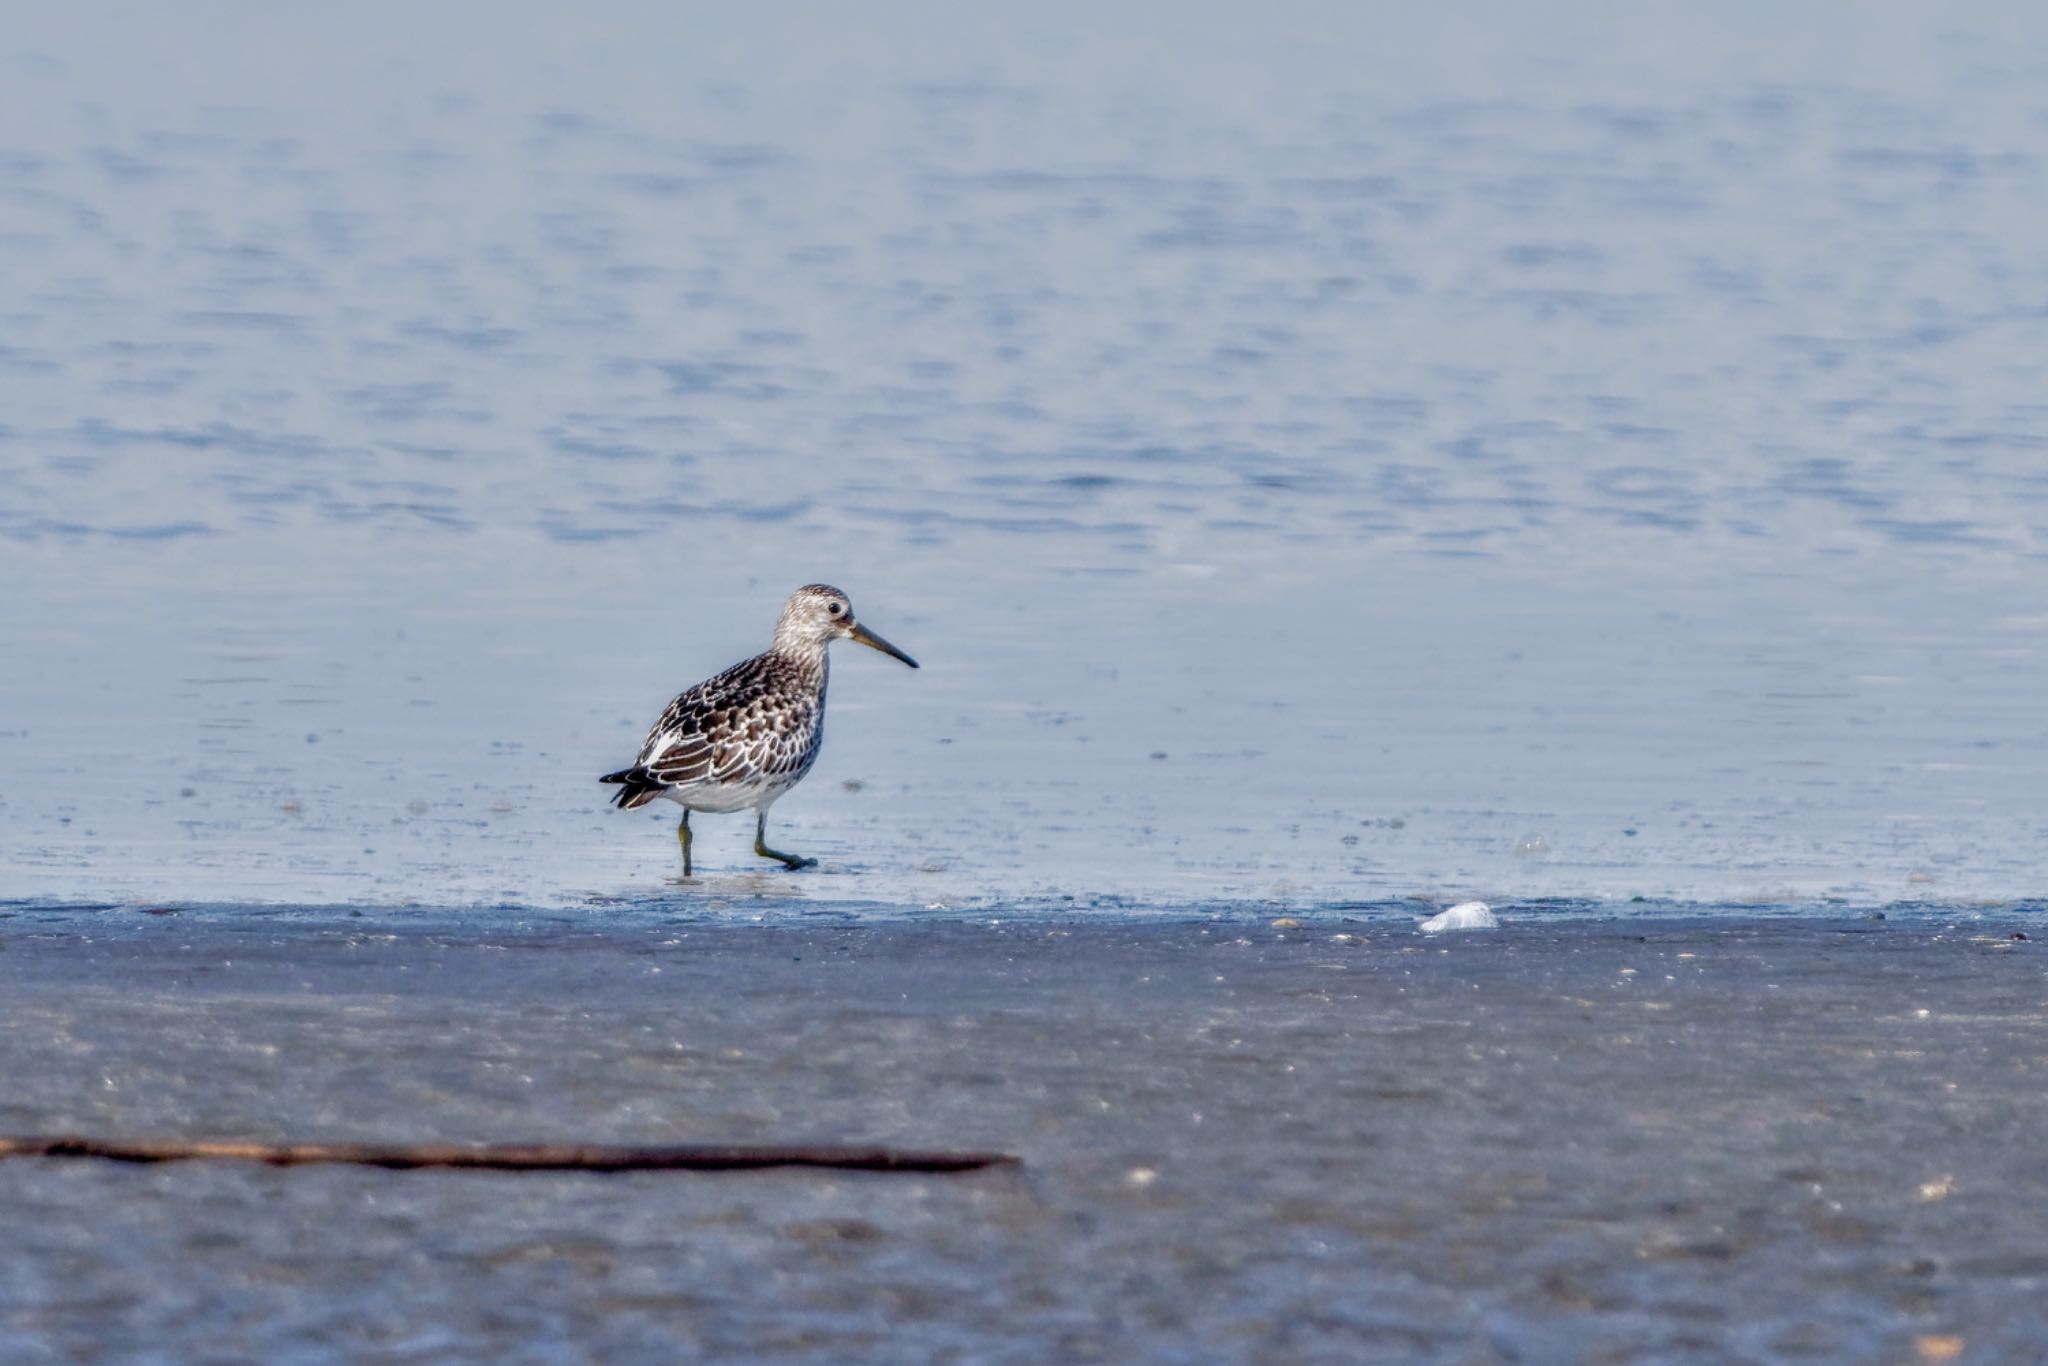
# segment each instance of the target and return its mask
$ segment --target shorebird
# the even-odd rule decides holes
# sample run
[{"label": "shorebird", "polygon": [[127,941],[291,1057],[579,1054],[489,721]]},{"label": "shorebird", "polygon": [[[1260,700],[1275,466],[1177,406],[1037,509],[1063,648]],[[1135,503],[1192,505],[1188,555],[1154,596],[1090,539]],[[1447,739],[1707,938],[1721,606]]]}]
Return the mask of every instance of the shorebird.
[{"label": "shorebird", "polygon": [[848,595],[829,585],[811,584],[798,588],[784,604],[770,649],[680,693],[650,730],[634,766],[602,776],[602,783],[622,785],[615,804],[628,811],[663,797],[684,807],[677,833],[686,878],[691,872],[690,812],[727,813],[753,808],[758,815],[754,853],[780,861],[791,870],[815,865],[816,860],[774,850],[765,845],[765,817],[771,805],[807,775],[820,750],[828,670],[827,645],[836,638],[850,638],[917,668],[917,661],[856,622]]}]

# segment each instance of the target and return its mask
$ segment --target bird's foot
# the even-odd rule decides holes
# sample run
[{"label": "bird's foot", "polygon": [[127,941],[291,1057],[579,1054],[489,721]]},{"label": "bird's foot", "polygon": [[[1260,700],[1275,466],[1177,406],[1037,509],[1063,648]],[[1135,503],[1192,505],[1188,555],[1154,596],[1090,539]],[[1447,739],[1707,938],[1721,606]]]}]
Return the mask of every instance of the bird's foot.
[{"label": "bird's foot", "polygon": [[757,814],[756,838],[753,851],[760,857],[776,859],[782,862],[788,870],[795,871],[803,868],[816,866],[816,860],[786,853],[767,847],[765,843],[765,810]]},{"label": "bird's foot", "polygon": [[755,851],[760,857],[774,859],[782,862],[786,869],[793,871],[817,866],[816,859],[786,853],[774,850],[757,843]]}]

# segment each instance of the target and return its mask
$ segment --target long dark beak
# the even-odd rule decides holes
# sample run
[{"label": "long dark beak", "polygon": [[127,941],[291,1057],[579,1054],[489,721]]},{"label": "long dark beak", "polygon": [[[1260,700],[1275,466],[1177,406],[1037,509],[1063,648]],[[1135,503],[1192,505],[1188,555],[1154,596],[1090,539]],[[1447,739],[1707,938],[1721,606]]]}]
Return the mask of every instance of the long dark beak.
[{"label": "long dark beak", "polygon": [[849,635],[854,640],[893,657],[914,669],[919,667],[915,660],[899,649],[856,622],[849,625]]}]

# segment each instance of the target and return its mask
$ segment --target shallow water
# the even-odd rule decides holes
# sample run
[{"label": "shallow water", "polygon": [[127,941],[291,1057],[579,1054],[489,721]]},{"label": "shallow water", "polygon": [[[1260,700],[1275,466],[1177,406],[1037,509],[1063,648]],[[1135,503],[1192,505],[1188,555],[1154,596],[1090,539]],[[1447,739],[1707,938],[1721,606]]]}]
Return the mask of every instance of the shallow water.
[{"label": "shallow water", "polygon": [[1229,10],[804,10],[800,21],[673,6],[304,15],[222,3],[160,16],[74,5],[14,16],[0,55],[0,895],[62,899],[568,906],[659,891],[674,862],[669,817],[607,812],[599,786],[674,690],[759,647],[789,587],[829,579],[925,670],[841,649],[824,760],[773,816],[780,843],[823,859],[801,879],[756,874],[740,818],[701,823],[707,885],[900,908],[1071,896],[1110,905],[1468,896],[1753,904],[2013,901],[2043,891],[2044,355],[2042,16],[1887,5],[1795,21],[1761,8],[1381,16],[1345,6],[1284,7],[1255,25]]}]

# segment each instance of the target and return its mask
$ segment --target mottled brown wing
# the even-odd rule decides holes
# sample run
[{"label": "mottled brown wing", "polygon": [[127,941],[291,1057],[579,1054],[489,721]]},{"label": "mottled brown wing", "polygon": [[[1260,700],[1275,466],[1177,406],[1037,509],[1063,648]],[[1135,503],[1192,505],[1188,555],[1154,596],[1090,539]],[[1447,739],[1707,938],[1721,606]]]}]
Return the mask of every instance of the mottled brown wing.
[{"label": "mottled brown wing", "polygon": [[711,742],[707,730],[712,709],[709,704],[710,683],[696,685],[676,697],[649,731],[637,763],[656,781],[668,787],[704,778],[710,770],[712,758]]},{"label": "mottled brown wing", "polygon": [[788,746],[793,726],[806,725],[811,706],[804,699],[794,699],[769,687],[736,696],[728,693],[722,700],[723,704],[706,716],[703,727],[710,741],[710,775],[720,783],[749,781],[764,776],[776,776],[789,770],[780,758]]},{"label": "mottled brown wing", "polygon": [[647,736],[637,766],[648,782],[666,788],[691,784],[744,782],[764,777],[800,777],[817,753],[818,730],[814,723],[822,701],[822,677],[792,676],[789,663],[771,654],[745,661],[675,697]]},{"label": "mottled brown wing", "polygon": [[818,737],[814,724],[816,706],[809,697],[789,698],[771,710],[765,718],[769,737],[760,764],[765,773],[777,776],[799,774],[807,768],[816,754]]},{"label": "mottled brown wing", "polygon": [[682,732],[666,736],[658,747],[651,746],[648,756],[642,760],[641,766],[650,778],[665,787],[672,787],[703,779],[711,769],[712,748],[707,737],[700,732]]},{"label": "mottled brown wing", "polygon": [[728,738],[734,716],[759,706],[765,691],[758,660],[748,660],[678,694],[649,732],[638,762],[652,778],[671,787],[725,773],[730,764]]}]

